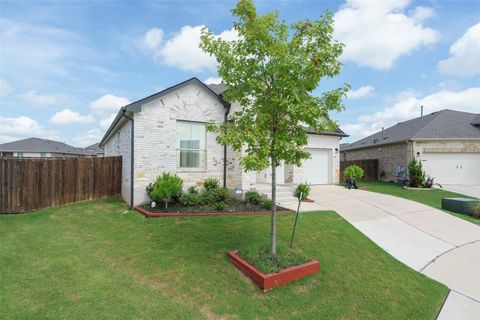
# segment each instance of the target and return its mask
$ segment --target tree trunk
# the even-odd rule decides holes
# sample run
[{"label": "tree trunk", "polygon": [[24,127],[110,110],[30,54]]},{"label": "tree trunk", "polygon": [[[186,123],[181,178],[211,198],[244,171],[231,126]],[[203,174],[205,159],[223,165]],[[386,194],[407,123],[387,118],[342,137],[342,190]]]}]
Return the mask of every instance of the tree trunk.
[{"label": "tree trunk", "polygon": [[271,159],[272,173],[272,205],[271,226],[271,254],[274,255],[276,254],[276,161],[273,159]]}]

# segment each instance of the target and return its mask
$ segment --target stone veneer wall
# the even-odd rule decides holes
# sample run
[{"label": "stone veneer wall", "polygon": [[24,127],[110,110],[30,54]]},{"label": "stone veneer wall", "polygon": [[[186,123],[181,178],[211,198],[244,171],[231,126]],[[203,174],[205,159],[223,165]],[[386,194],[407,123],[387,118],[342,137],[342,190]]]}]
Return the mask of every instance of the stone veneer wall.
[{"label": "stone veneer wall", "polygon": [[407,165],[412,153],[408,151],[412,148],[405,142],[395,144],[375,146],[361,149],[342,151],[341,154],[341,160],[355,160],[378,159],[378,169],[379,175],[383,170],[386,174],[385,180],[396,180],[396,169],[397,165]]}]

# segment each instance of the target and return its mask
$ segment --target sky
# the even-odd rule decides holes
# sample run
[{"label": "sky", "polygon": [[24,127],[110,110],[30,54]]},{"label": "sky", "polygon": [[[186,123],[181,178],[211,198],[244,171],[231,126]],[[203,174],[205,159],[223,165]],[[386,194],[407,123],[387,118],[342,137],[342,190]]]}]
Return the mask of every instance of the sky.
[{"label": "sky", "polygon": [[[195,76],[206,83],[221,81],[216,74],[216,61],[197,48],[202,25],[225,39],[234,39],[236,35],[232,28],[233,19],[230,12],[236,1],[33,1],[0,1],[0,143],[34,136],[62,141],[75,146],[87,146],[100,140],[120,107]],[[318,20],[326,9],[335,15],[335,38],[346,45],[341,59],[343,66],[340,74],[334,78],[322,80],[314,95],[348,83],[352,88],[344,102],[346,110],[330,115],[350,137],[341,142],[352,142],[396,123],[420,116],[420,105],[426,114],[445,108],[480,114],[480,1],[366,1],[348,0],[344,1],[254,1],[260,14],[278,9],[280,17],[289,24],[303,19]]]}]

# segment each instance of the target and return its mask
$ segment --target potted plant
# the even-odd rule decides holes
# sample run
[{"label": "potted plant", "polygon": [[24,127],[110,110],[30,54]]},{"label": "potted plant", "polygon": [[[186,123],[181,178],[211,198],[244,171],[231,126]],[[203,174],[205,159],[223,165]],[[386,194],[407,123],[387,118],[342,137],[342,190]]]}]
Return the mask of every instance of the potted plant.
[{"label": "potted plant", "polygon": [[357,190],[357,186],[356,181],[363,177],[364,173],[364,170],[360,167],[356,165],[350,165],[345,168],[344,172],[344,176],[346,179],[346,187],[349,189],[353,188]]}]

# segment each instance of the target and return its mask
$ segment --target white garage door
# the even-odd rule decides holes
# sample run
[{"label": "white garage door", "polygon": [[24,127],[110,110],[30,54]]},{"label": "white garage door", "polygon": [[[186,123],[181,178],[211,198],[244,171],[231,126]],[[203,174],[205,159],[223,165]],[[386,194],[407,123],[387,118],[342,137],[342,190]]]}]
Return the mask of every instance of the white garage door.
[{"label": "white garage door", "polygon": [[433,177],[435,182],[442,184],[453,184],[476,185],[480,185],[480,153],[424,153],[423,155],[422,162],[425,173]]},{"label": "white garage door", "polygon": [[304,170],[304,181],[311,184],[330,184],[330,162],[331,162],[329,149],[307,149],[307,151],[311,153],[311,159],[305,160],[303,164]]}]

